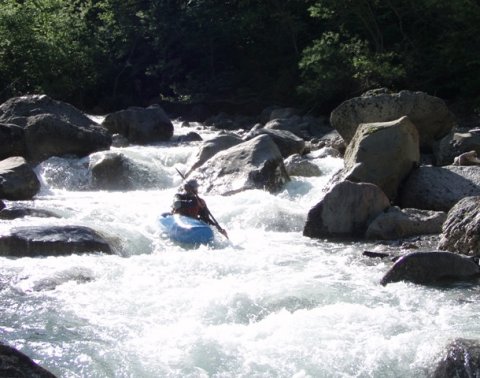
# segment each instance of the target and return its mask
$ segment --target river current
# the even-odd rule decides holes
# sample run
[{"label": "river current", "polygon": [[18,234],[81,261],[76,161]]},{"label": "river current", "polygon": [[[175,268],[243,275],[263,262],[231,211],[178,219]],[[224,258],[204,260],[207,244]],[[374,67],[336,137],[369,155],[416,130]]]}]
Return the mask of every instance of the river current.
[{"label": "river current", "polygon": [[[139,168],[138,187],[125,192],[93,191],[89,189],[88,160],[101,158],[103,151],[82,159],[52,158],[35,167],[43,188],[33,201],[25,201],[24,205],[55,212],[60,218],[26,218],[0,221],[0,234],[7,233],[12,227],[42,225],[84,225],[101,232],[115,248],[115,255],[95,254],[37,258],[0,258],[0,340],[22,351],[59,377],[427,377],[448,343],[457,338],[480,338],[480,324],[477,319],[480,309],[479,290],[475,286],[427,287],[403,282],[382,286],[378,282],[391,265],[389,261],[363,257],[362,251],[376,247],[366,243],[337,243],[307,238],[301,234],[308,211],[322,197],[322,187],[343,164],[342,159],[329,157],[315,160],[322,172],[321,177],[294,177],[282,191],[275,194],[254,190],[226,197],[209,195],[200,192],[216,219],[228,232],[230,240],[217,233],[214,245],[190,249],[171,243],[160,231],[157,219],[162,212],[169,211],[173,195],[182,183],[176,169],[186,172],[199,148],[199,142],[187,144],[167,143],[155,146],[134,146],[112,149],[130,158]],[[196,129],[206,140],[216,135],[214,130]],[[193,130],[175,123],[175,135]]]}]

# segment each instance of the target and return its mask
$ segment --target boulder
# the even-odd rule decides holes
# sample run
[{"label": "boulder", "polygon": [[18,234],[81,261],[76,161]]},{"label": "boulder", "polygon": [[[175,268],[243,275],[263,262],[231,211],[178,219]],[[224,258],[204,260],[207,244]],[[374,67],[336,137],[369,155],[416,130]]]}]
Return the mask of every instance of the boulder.
[{"label": "boulder", "polygon": [[27,163],[23,157],[11,157],[4,160],[0,161],[0,198],[11,200],[28,200],[33,198],[37,194],[40,189],[40,182],[37,177],[31,166]]},{"label": "boulder", "polygon": [[322,200],[309,211],[306,223],[302,235],[317,238],[363,238],[370,222],[386,209],[390,206],[390,201],[380,188],[373,184],[365,183],[355,183],[348,181],[343,181],[335,185],[327,192]]},{"label": "boulder", "polygon": [[473,197],[466,197],[457,202],[448,213],[447,218],[443,225],[443,228],[438,248],[444,250],[472,256],[480,256],[480,195]]},{"label": "boulder", "polygon": [[420,92],[402,91],[395,94],[382,93],[362,96],[345,101],[332,111],[330,118],[330,123],[340,134],[347,144],[351,141],[359,125],[364,123],[387,122],[407,116],[416,127],[419,133],[420,147],[426,150],[431,150],[435,141],[439,140],[449,133],[456,124],[456,120],[442,99]]},{"label": "boulder", "polygon": [[189,170],[186,174],[186,176],[190,175],[195,169],[199,167],[218,152],[225,150],[233,146],[240,144],[243,140],[239,137],[234,135],[228,134],[223,134],[204,142],[201,147],[199,151],[193,159],[193,162]]},{"label": "boulder", "polygon": [[345,154],[345,178],[354,182],[366,182],[378,185],[391,200],[396,199],[398,187],[415,165],[419,165],[420,157],[418,133],[415,127],[406,116],[397,120],[388,122],[361,124],[347,147]]},{"label": "boulder", "polygon": [[480,166],[446,166],[442,167],[422,166],[413,170],[400,189],[398,199],[398,205],[403,208],[414,208],[427,210],[444,211],[448,212],[458,201],[465,197],[480,195]]},{"label": "boulder", "polygon": [[426,210],[413,209],[411,208],[401,209],[395,206],[392,206],[378,216],[370,223],[366,232],[366,239],[394,240],[418,235],[435,234],[440,234],[442,231],[442,225],[448,215],[444,212],[438,212]]},{"label": "boulder", "polygon": [[0,106],[0,123],[13,123],[22,127],[26,127],[29,117],[45,114],[50,114],[67,123],[84,128],[88,128],[93,125],[99,125],[78,109],[67,103],[55,100],[46,95],[29,95],[24,96],[11,98]]},{"label": "boulder", "polygon": [[442,166],[453,164],[455,157],[467,152],[472,151],[476,152],[477,155],[480,154],[480,134],[473,132],[451,132],[437,143],[435,145],[434,151],[435,161],[435,165]]},{"label": "boulder", "polygon": [[314,163],[312,159],[306,156],[302,156],[298,154],[294,154],[285,159],[284,164],[286,169],[289,176],[297,176],[310,177],[321,176],[322,173],[319,167]]},{"label": "boulder", "polygon": [[[74,155],[85,156],[95,151],[109,148],[111,143],[111,137],[106,130],[73,106],[63,102],[54,100],[45,95],[31,95],[13,98],[0,105],[0,123],[14,124],[23,128],[24,138],[19,143],[25,145],[15,147],[23,152],[18,154],[36,163],[52,156]],[[15,129],[10,131],[20,136],[19,131]]]},{"label": "boulder", "polygon": [[27,157],[34,162],[39,162],[54,156],[75,155],[73,156],[83,157],[100,150],[108,149],[111,145],[112,139],[106,130],[100,126],[90,125],[88,127],[80,126],[70,123],[60,118],[53,114],[41,114],[29,117],[25,130],[25,140],[27,152]]},{"label": "boulder", "polygon": [[89,164],[89,168],[91,175],[91,189],[96,190],[123,191],[142,189],[158,188],[166,180],[159,175],[155,175],[155,171],[150,169],[147,165],[143,164],[139,161],[132,160],[123,154],[118,152],[109,152],[91,155]]},{"label": "boulder", "polygon": [[54,256],[98,252],[113,253],[109,244],[99,233],[87,227],[79,226],[70,226],[51,226],[21,227],[13,228],[8,235],[4,235],[0,237],[0,256],[19,257]]},{"label": "boulder", "polygon": [[250,140],[242,143],[220,152],[216,154],[194,172],[192,178],[199,180],[207,192],[217,194],[228,195],[251,189],[260,189],[272,192],[278,191],[290,179],[287,173],[284,165],[282,156],[277,146],[268,135],[260,135]]},{"label": "boulder", "polygon": [[465,152],[454,158],[454,160],[453,165],[462,166],[476,165],[480,165],[480,159],[479,159],[476,151],[472,149],[472,151]]},{"label": "boulder", "polygon": [[300,138],[305,139],[311,139],[310,127],[310,123],[303,121],[302,117],[296,115],[289,118],[277,118],[271,120],[265,124],[264,129],[271,130],[286,131]]},{"label": "boulder", "polygon": [[53,374],[36,363],[29,357],[15,348],[0,343],[0,377],[21,378],[56,378]]},{"label": "boulder", "polygon": [[447,345],[444,353],[431,376],[433,378],[442,378],[463,377],[467,378],[480,377],[480,343],[476,340],[464,339],[460,338],[453,341]]},{"label": "boulder", "polygon": [[24,131],[22,127],[12,124],[0,124],[0,160],[6,159],[6,158],[14,156],[21,156],[25,157],[26,153]]},{"label": "boulder", "polygon": [[479,276],[480,272],[480,267],[473,259],[453,253],[440,251],[435,251],[431,252],[415,252],[404,256],[397,260],[381,280],[381,284],[385,286],[389,283],[403,281],[407,281],[419,284],[432,284],[441,283],[447,281],[461,281],[473,279]]},{"label": "boulder", "polygon": [[284,130],[279,130],[264,128],[254,128],[245,136],[244,140],[249,140],[259,135],[269,135],[272,139],[277,145],[283,157],[286,158],[291,155],[296,154],[303,154],[305,150],[305,141],[294,134],[288,131]]},{"label": "boulder", "polygon": [[171,121],[163,109],[157,105],[153,105],[147,108],[137,107],[131,107],[127,109],[112,113],[107,115],[101,124],[113,134],[119,134],[127,138],[130,143],[137,144],[151,144],[169,140],[173,136],[174,128]]}]

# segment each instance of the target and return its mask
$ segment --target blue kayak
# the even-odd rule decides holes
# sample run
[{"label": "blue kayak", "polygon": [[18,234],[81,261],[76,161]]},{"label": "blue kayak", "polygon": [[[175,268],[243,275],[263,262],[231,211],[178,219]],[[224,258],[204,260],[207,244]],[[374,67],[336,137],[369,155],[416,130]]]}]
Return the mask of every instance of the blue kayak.
[{"label": "blue kayak", "polygon": [[214,234],[212,228],[206,223],[200,220],[177,214],[166,213],[161,215],[159,219],[159,222],[164,231],[168,236],[172,240],[179,243],[192,244],[206,244],[210,242],[214,239]]}]

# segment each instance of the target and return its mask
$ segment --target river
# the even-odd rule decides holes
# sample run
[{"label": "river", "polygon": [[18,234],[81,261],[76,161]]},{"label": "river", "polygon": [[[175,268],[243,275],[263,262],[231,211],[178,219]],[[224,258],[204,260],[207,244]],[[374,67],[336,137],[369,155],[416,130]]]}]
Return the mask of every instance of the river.
[{"label": "river", "polygon": [[[157,221],[159,214],[168,210],[181,180],[176,170],[187,171],[200,143],[178,144],[165,143],[157,146],[134,146],[113,149],[135,161],[144,173],[135,189],[125,192],[89,191],[88,159],[51,158],[35,168],[42,182],[42,189],[33,201],[25,201],[25,205],[54,212],[61,218],[28,217],[11,221],[0,220],[0,235],[17,226],[83,224],[101,232],[114,245],[115,255],[95,254],[37,258],[0,258],[0,340],[22,351],[59,377],[406,377],[426,377],[450,341],[459,337],[480,338],[478,287],[465,285],[438,288],[402,283],[380,286],[379,281],[390,266],[390,261],[363,257],[362,251],[376,246],[365,243],[336,243],[302,237],[302,231],[308,210],[320,200],[322,187],[342,165],[341,159],[331,157],[317,160],[323,176],[311,178],[296,177],[278,194],[255,190],[225,197],[201,194],[217,220],[228,232],[230,240],[217,233],[214,245],[190,249],[171,243],[160,231]],[[216,135],[214,130],[198,129],[205,140]],[[175,122],[175,135],[191,131]],[[98,159],[104,154],[100,151],[89,158]]]}]

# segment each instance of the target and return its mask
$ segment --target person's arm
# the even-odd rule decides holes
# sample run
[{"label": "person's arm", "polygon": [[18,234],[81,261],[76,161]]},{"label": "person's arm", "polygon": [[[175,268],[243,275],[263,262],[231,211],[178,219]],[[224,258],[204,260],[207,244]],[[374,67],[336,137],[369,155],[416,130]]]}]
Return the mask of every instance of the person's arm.
[{"label": "person's arm", "polygon": [[174,198],[174,201],[172,206],[174,210],[175,211],[179,211],[177,210],[188,208],[192,208],[196,206],[195,199],[185,197],[180,194],[176,194]]}]

